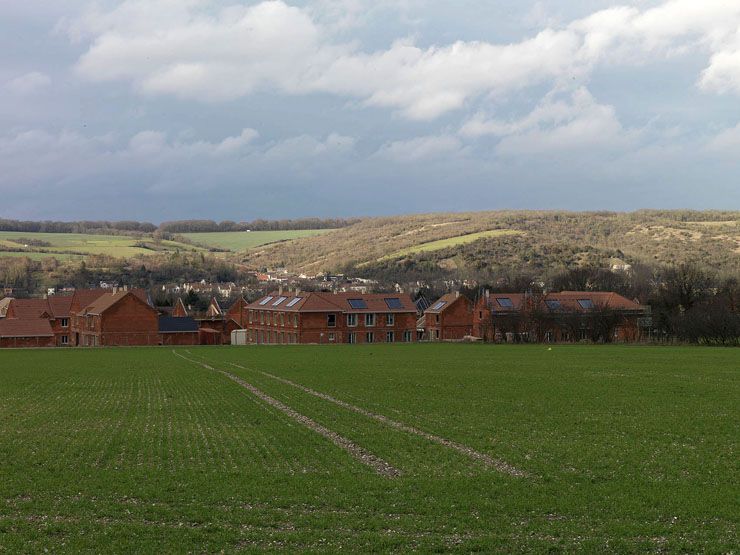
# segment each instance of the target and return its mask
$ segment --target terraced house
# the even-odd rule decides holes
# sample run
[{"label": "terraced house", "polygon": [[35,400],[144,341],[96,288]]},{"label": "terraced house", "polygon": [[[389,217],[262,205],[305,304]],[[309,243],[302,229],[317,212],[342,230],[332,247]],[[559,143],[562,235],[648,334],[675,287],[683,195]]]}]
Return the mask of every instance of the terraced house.
[{"label": "terraced house", "polygon": [[286,293],[278,289],[241,309],[242,327],[247,330],[247,344],[350,344],[412,342],[416,340],[416,308],[409,295],[308,292],[295,291]]},{"label": "terraced house", "polygon": [[473,334],[488,341],[507,342],[527,341],[532,342],[565,342],[582,341],[605,342],[632,342],[647,338],[652,323],[650,307],[643,305],[612,292],[568,291],[544,294],[510,293],[491,293],[487,291],[477,300],[473,313]]}]

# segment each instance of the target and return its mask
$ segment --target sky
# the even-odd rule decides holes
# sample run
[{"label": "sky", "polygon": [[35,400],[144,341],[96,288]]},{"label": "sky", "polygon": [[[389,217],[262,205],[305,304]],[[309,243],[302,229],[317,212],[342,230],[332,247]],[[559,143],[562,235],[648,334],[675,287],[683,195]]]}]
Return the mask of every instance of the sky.
[{"label": "sky", "polygon": [[152,221],[195,218],[232,219],[369,216],[441,211],[512,209],[629,210],[644,208],[740,209],[740,0],[430,0],[120,0],[0,0],[0,217],[19,219],[130,219]]}]

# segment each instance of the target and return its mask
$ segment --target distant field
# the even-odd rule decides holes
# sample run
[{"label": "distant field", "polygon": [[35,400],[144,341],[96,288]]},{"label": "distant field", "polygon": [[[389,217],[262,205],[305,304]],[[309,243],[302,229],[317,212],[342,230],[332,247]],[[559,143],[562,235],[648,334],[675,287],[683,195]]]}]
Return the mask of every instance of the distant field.
[{"label": "distant field", "polygon": [[[176,352],[197,362],[177,358],[169,348],[0,351],[0,462],[0,552],[204,552],[254,550],[297,552],[445,551],[452,552],[732,552],[737,549],[740,395],[740,351],[730,349],[593,346],[509,346],[439,345],[193,348]],[[381,460],[401,474],[390,478],[372,466]],[[485,461],[497,460],[525,474],[513,475]],[[400,429],[356,409],[387,417],[407,428]],[[452,442],[466,452],[432,440],[423,433]],[[345,403],[343,407],[298,385]]]},{"label": "distant field", "polygon": [[184,233],[183,236],[201,245],[226,249],[237,252],[250,249],[272,243],[289,240],[319,235],[333,230],[322,229],[320,230],[296,230],[274,231],[232,232],[190,233]]},{"label": "distant field", "polygon": [[400,250],[386,256],[382,259],[389,259],[398,258],[412,254],[441,250],[447,248],[474,242],[480,239],[495,237],[500,237],[524,234],[520,231],[510,230],[491,230],[475,233],[467,234],[440,240],[424,243]]},{"label": "distant field", "polygon": [[[16,248],[23,246],[22,239],[31,239],[48,243],[50,246],[28,246],[28,256],[38,259],[53,256],[60,258],[70,258],[70,252],[79,253],[83,255],[101,254],[122,258],[134,256],[138,254],[152,254],[154,250],[135,246],[140,241],[155,246],[152,238],[138,238],[127,236],[61,233],[33,233],[0,231],[0,246]],[[163,241],[159,247],[168,250],[196,250],[193,246],[171,241]],[[0,252],[0,256],[21,256],[26,255],[16,252]]]}]

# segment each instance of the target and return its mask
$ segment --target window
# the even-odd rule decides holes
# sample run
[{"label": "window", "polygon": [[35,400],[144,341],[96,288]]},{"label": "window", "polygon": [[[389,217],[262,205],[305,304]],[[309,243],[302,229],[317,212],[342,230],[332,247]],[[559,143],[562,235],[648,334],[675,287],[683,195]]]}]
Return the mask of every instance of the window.
[{"label": "window", "polygon": [[66,328],[69,327],[69,319],[67,318],[62,318],[60,324],[62,328]]},{"label": "window", "polygon": [[331,328],[336,327],[336,314],[328,314],[327,317],[327,327]]},{"label": "window", "polygon": [[384,299],[386,304],[389,309],[394,310],[399,309],[403,309],[403,306],[400,299],[398,298],[388,298]]},{"label": "window", "polygon": [[265,298],[259,303],[261,306],[265,306],[275,297],[269,296]]},{"label": "window", "polygon": [[69,343],[69,339],[67,335],[63,335],[62,337],[61,335],[61,343],[62,345],[66,345]]},{"label": "window", "polygon": [[285,306],[288,307],[292,307],[302,300],[302,298],[300,297],[295,297]]},{"label": "window", "polygon": [[347,314],[347,326],[350,327],[356,327],[357,325],[357,314]]},{"label": "window", "polygon": [[375,326],[376,320],[376,315],[373,313],[367,313],[369,314],[365,314],[365,326],[367,327],[371,327]]},{"label": "window", "polygon": [[367,332],[366,335],[366,343],[374,343],[374,332]]},{"label": "window", "polygon": [[446,301],[440,301],[433,305],[431,309],[432,310],[439,310],[444,307],[447,303]]},{"label": "window", "polygon": [[591,299],[578,299],[578,303],[581,307],[582,308],[586,310],[593,309],[594,305]]},{"label": "window", "polygon": [[253,321],[253,310],[249,310],[248,315],[248,319],[249,323],[252,323]]},{"label": "window", "polygon": [[393,331],[388,331],[386,334],[386,341],[387,343],[391,343],[395,342],[395,335]]},{"label": "window", "polygon": [[334,334],[333,332],[328,334],[328,341],[331,342],[335,342],[335,332]]},{"label": "window", "polygon": [[273,324],[274,326],[278,326],[279,324],[279,314],[276,312],[274,312],[273,315]]},{"label": "window", "polygon": [[387,326],[391,326],[395,325],[395,315],[392,313],[388,313],[386,316],[386,324]]},{"label": "window", "polygon": [[295,314],[293,316],[293,324],[296,329],[298,326],[298,316],[299,315]]},{"label": "window", "polygon": [[357,310],[362,310],[367,309],[367,305],[364,299],[348,299],[348,302],[351,308]]},{"label": "window", "polygon": [[278,306],[284,302],[286,299],[287,301],[287,297],[282,296],[280,297],[272,303],[272,306]]},{"label": "window", "polygon": [[544,337],[545,342],[549,343],[553,341],[553,332],[551,331],[546,331]]},{"label": "window", "polygon": [[497,301],[500,306],[504,308],[512,308],[515,306],[510,298],[497,298]]},{"label": "window", "polygon": [[263,324],[264,324],[264,312],[260,311],[260,323]]},{"label": "window", "polygon": [[280,313],[280,318],[281,326],[285,327],[285,315],[284,313]]},{"label": "window", "polygon": [[560,301],[554,300],[546,300],[545,302],[547,306],[550,310],[560,310],[562,307]]},{"label": "window", "polygon": [[350,344],[354,344],[357,342],[356,339],[356,333],[354,332],[352,332],[348,334],[348,343]]},{"label": "window", "polygon": [[409,330],[405,330],[407,331],[404,331],[404,342],[408,342],[407,343],[412,341],[412,334],[413,332]]},{"label": "window", "polygon": [[588,330],[586,329],[583,329],[579,330],[579,339],[582,340],[587,340],[588,338]]}]

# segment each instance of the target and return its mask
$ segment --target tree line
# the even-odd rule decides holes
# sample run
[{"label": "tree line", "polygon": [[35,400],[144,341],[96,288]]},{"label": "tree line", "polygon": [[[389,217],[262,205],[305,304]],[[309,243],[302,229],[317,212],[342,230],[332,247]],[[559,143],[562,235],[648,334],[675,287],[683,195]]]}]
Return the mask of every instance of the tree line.
[{"label": "tree line", "polygon": [[186,220],[163,222],[159,227],[159,231],[166,233],[193,233],[216,232],[261,231],[273,231],[319,229],[337,229],[352,225],[360,221],[359,219],[334,218],[330,219],[308,218],[272,220],[259,219],[245,222],[237,222],[229,220],[218,222],[211,220]]},{"label": "tree line", "polygon": [[74,221],[70,222],[52,221],[25,221],[5,219],[0,219],[0,231],[35,233],[93,233],[102,231],[109,232],[126,232],[153,233],[158,228],[154,224],[146,222],[128,221]]}]

